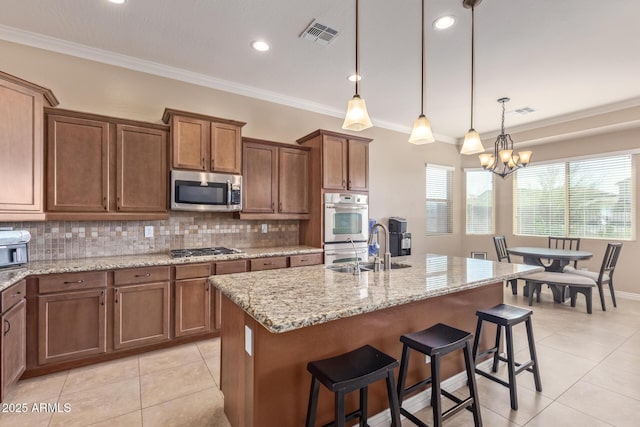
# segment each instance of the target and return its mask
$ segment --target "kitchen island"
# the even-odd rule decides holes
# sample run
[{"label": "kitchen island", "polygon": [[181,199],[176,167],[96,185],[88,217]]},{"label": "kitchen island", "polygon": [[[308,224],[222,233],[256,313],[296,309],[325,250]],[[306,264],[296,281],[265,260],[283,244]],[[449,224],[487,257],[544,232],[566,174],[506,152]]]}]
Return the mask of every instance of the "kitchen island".
[{"label": "kitchen island", "polygon": [[[331,357],[367,344],[372,345],[398,359],[401,354],[400,335],[429,327],[440,322],[469,331],[475,331],[476,309],[490,307],[503,301],[503,281],[543,270],[539,267],[431,254],[421,259],[414,257],[408,262],[412,267],[380,272],[363,272],[359,275],[334,271],[318,266],[210,277],[209,281],[222,292],[221,389],[225,397],[225,412],[232,426],[304,426],[311,377],[305,369],[309,361]],[[369,387],[369,414],[375,414],[385,409],[387,400],[384,382]],[[321,387],[318,415],[318,423],[331,422],[333,410],[333,396]],[[407,378],[407,383],[428,376],[428,365],[415,353]],[[451,356],[443,365],[442,377],[447,378],[463,370],[462,358]],[[347,412],[357,406],[357,392],[347,398]]]}]

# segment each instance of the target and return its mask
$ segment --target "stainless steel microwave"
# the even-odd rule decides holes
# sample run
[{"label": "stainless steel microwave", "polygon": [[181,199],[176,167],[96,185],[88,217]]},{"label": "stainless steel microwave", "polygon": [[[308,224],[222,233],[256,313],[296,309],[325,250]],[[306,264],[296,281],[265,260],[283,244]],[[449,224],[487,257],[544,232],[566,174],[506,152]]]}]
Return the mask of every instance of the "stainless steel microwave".
[{"label": "stainless steel microwave", "polygon": [[242,207],[242,176],[236,175],[191,171],[171,170],[171,196],[170,209],[188,211],[208,211],[225,212],[240,211]]}]

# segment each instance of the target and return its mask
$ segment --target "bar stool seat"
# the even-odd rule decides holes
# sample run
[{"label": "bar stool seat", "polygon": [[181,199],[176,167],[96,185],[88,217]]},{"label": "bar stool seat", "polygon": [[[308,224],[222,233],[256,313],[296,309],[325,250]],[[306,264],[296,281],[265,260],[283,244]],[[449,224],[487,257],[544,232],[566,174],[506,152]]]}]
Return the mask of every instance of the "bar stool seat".
[{"label": "bar stool seat", "polygon": [[[323,384],[327,389],[335,394],[335,421],[326,425],[344,427],[347,421],[356,418],[360,418],[360,425],[367,426],[367,391],[369,385],[385,378],[393,427],[400,427],[399,407],[395,387],[393,371],[398,365],[398,361],[390,356],[369,345],[366,345],[350,352],[333,357],[308,363],[307,370],[312,374],[312,378],[306,423],[307,427],[315,426],[319,389],[319,385]],[[345,394],[356,390],[360,390],[360,407],[355,411],[345,415]]]},{"label": "bar stool seat", "polygon": [[[431,383],[431,402],[433,410],[433,417],[434,427],[440,427],[445,420],[464,409],[469,409],[473,413],[475,427],[481,427],[482,425],[475,379],[473,368],[471,344],[473,337],[470,333],[439,323],[427,329],[418,332],[402,335],[400,340],[403,344],[403,349],[398,384],[398,399],[400,407],[400,413],[420,427],[428,427],[425,423],[402,407],[402,402],[405,396],[419,390],[425,389]],[[470,394],[469,398],[461,399],[441,388],[440,368],[442,356],[457,350],[463,350]],[[405,384],[408,367],[410,350],[416,351],[431,357],[431,376],[405,389]],[[457,403],[456,405],[442,413],[441,394]]]},{"label": "bar stool seat", "polygon": [[[518,410],[516,375],[526,370],[533,373],[535,385],[538,392],[542,390],[531,320],[532,311],[518,307],[504,304],[500,304],[485,310],[478,310],[476,314],[478,319],[473,350],[474,359],[477,366],[478,359],[488,354],[493,354],[492,372],[496,373],[500,360],[507,363],[509,381],[507,382],[491,374],[476,367],[475,372],[510,389],[510,403],[513,410]],[[530,357],[530,361],[523,363],[515,362],[514,355],[513,334],[512,327],[525,321]],[[495,343],[494,347],[488,349],[478,355],[478,348],[484,321],[496,324],[497,328]],[[500,355],[499,351],[501,335],[501,331],[504,326],[506,337],[506,358]]]}]

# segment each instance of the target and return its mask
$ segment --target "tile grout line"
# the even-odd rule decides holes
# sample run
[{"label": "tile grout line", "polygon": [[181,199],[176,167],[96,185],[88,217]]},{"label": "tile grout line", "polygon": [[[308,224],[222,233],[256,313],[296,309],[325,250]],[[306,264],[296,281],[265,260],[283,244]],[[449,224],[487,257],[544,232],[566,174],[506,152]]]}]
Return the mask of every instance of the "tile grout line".
[{"label": "tile grout line", "polygon": [[138,376],[139,390],[140,418],[140,426],[144,426],[143,416],[142,411],[142,376],[140,364],[140,357],[138,354]]},{"label": "tile grout line", "polygon": [[[71,370],[67,370],[66,373],[65,380],[58,394],[56,401],[57,404],[60,404],[60,400],[62,395],[62,393],[69,377],[70,371]],[[50,427],[52,423],[53,419],[54,413],[52,413],[49,419],[47,426]]]}]

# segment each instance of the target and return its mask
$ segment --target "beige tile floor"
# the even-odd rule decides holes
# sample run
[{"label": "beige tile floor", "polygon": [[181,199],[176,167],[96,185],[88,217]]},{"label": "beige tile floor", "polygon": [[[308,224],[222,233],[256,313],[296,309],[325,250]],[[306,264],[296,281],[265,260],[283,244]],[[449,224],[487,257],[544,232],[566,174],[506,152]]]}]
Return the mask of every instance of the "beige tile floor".
[{"label": "beige tile floor", "polygon": [[[544,289],[541,304],[534,303],[534,330],[544,391],[536,393],[531,374],[523,373],[518,376],[519,411],[510,410],[508,389],[482,377],[478,377],[482,417],[485,427],[520,426],[534,427],[577,426],[637,426],[640,409],[640,301],[619,299],[616,310],[607,299],[609,310],[602,312],[597,301],[592,315],[586,314],[583,300],[576,308],[553,303],[550,291]],[[8,397],[7,402],[28,404],[29,413],[0,413],[0,427],[79,426],[230,426],[223,412],[223,397],[219,390],[220,366],[220,340],[215,339],[22,381]],[[71,404],[71,412],[31,412],[32,403]],[[523,325],[516,327],[516,355],[518,360],[527,358],[526,336]],[[464,411],[447,422],[447,426],[473,426],[471,413]],[[505,289],[505,303],[527,306],[522,296],[514,297]],[[428,406],[417,415],[430,424],[432,410]],[[505,368],[501,367],[498,374],[506,377]],[[462,395],[467,391],[464,387],[455,392]],[[413,425],[406,421],[402,425]]]}]

